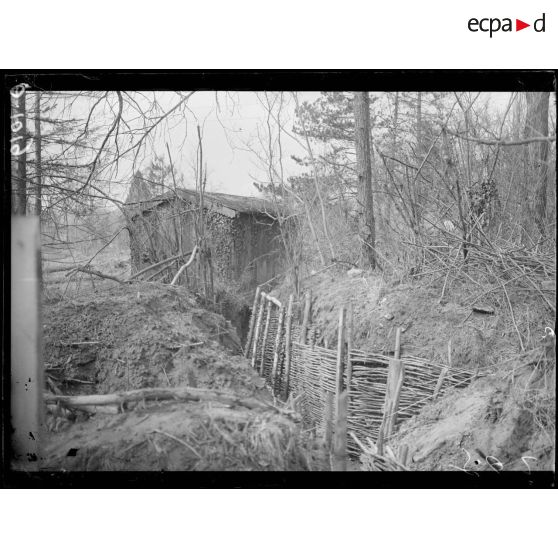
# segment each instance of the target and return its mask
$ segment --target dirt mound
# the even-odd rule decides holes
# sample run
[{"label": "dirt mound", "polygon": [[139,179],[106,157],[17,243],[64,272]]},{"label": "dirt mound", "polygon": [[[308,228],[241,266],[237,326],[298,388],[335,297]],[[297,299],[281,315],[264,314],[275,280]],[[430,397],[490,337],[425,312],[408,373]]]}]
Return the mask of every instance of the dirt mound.
[{"label": "dirt mound", "polygon": [[167,403],[159,406],[115,415],[98,415],[87,421],[73,426],[71,436],[59,434],[51,437],[43,469],[76,471],[107,470],[309,470],[320,467],[320,453],[312,447],[312,442],[301,434],[299,425],[288,417],[276,412],[260,412],[239,408],[229,408],[216,404],[189,404]]},{"label": "dirt mound", "polygon": [[122,286],[97,296],[92,293],[83,294],[70,301],[60,301],[44,305],[45,362],[48,374],[64,393],[102,393],[151,387],[188,385],[193,387],[230,388],[240,392],[251,392],[263,387],[263,383],[240,355],[240,341],[230,323],[221,316],[199,307],[186,290],[144,283],[132,286]]},{"label": "dirt mound", "polygon": [[[44,470],[306,470],[320,467],[321,451],[303,430],[295,412],[273,406],[264,382],[240,353],[240,342],[230,323],[221,316],[200,307],[186,289],[150,284],[140,284],[107,290],[100,296],[92,292],[82,294],[71,301],[51,302],[44,307],[45,337],[45,355],[49,390],[57,395],[112,394],[155,387],[174,387],[202,388],[211,395],[210,400],[166,401],[149,401],[145,398],[131,406],[81,406],[77,403],[60,402],[48,405]],[[257,406],[250,406],[246,401],[257,401]]]},{"label": "dirt mound", "polygon": [[395,448],[406,444],[409,448],[410,470],[457,470],[476,471],[497,469],[522,471],[537,470],[554,470],[555,458],[555,360],[549,359],[539,350],[528,353],[519,361],[510,362],[507,367],[502,365],[492,376],[477,380],[465,389],[451,391],[439,400],[424,407],[419,414],[403,424],[392,443]]},{"label": "dirt mound", "polygon": [[[352,302],[354,310],[353,347],[364,351],[390,354],[393,349],[396,328],[402,327],[402,352],[446,365],[450,346],[452,367],[481,372],[487,376],[472,383],[469,387],[451,390],[437,401],[426,405],[417,416],[402,424],[400,432],[390,444],[409,446],[409,456],[415,458],[409,468],[417,470],[480,470],[491,467],[485,457],[497,458],[507,470],[550,470],[554,468],[555,448],[555,356],[548,356],[541,340],[545,327],[554,325],[554,316],[536,295],[508,287],[506,297],[494,290],[488,293],[456,281],[446,289],[444,299],[440,300],[443,285],[417,280],[406,283],[389,283],[379,274],[357,270],[346,272],[328,270],[303,281],[302,290],[312,289],[312,325],[310,331],[318,345],[336,347],[339,308]],[[284,286],[273,293],[282,300],[287,300],[289,292]],[[489,308],[491,313],[473,312],[473,306]],[[519,344],[520,333],[524,349]]]},{"label": "dirt mound", "polygon": [[[312,330],[316,343],[330,347],[336,347],[339,308],[352,302],[354,311],[353,346],[363,351],[389,354],[393,350],[396,328],[402,327],[402,354],[409,354],[444,364],[448,361],[448,343],[451,339],[451,366],[470,369],[491,366],[520,352],[517,334],[505,300],[492,295],[481,297],[476,306],[488,305],[494,310],[493,314],[472,313],[473,301],[481,293],[456,283],[446,290],[446,295],[440,303],[442,285],[429,283],[425,280],[399,284],[386,282],[381,275],[371,272],[343,272],[330,270],[305,279],[301,291],[312,289]],[[526,349],[534,348],[545,327],[554,324],[554,317],[537,297],[509,292],[514,309],[515,319]],[[284,286],[273,293],[282,300],[287,301],[289,292]]]}]

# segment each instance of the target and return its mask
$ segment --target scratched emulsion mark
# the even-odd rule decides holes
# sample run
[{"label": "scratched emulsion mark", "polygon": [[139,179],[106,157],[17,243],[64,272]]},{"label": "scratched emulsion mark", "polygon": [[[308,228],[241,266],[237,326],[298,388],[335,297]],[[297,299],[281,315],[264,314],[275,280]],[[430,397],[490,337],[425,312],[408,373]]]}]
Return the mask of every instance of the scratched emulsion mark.
[{"label": "scratched emulsion mark", "polygon": [[[25,139],[23,135],[17,135],[23,128],[23,124],[22,119],[26,116],[21,112],[10,115],[12,136],[10,140],[11,146],[10,151],[13,156],[18,157],[30,151],[33,144],[34,139],[32,136],[28,138],[26,145],[22,146],[22,143]],[[29,86],[28,84],[20,84],[10,88],[10,95],[14,101],[18,101]],[[21,244],[20,240],[17,244]]]},{"label": "scratched emulsion mark", "polygon": [[[479,466],[483,464],[483,462],[490,467],[493,471],[500,473],[504,468],[520,460],[525,464],[528,474],[532,473],[527,459],[538,461],[538,459],[532,456],[523,456],[504,465],[498,458],[492,455],[486,455],[482,450],[475,448],[476,451],[482,459],[482,461],[478,459],[473,460],[474,465]],[[478,471],[471,470],[467,469],[467,466],[472,459],[470,453],[464,448],[460,448],[465,452],[467,459],[463,466],[461,467],[451,464],[448,466],[460,471],[477,476],[479,476]]]},{"label": "scratched emulsion mark", "polygon": [[16,470],[37,470],[42,457],[41,452],[41,430],[43,422],[42,383],[43,372],[42,355],[42,327],[39,308],[40,300],[38,275],[39,249],[39,224],[37,216],[13,216],[11,222],[11,263],[12,308],[11,317],[11,353],[12,375],[10,405],[11,447],[11,466]]}]

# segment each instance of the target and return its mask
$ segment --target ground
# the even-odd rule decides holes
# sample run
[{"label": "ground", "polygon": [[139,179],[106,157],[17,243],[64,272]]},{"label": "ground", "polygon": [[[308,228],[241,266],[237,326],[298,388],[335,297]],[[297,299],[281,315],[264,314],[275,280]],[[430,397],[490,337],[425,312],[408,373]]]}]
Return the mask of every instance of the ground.
[{"label": "ground", "polygon": [[[352,302],[354,315],[353,347],[364,351],[388,353],[393,350],[397,326],[402,328],[402,352],[445,364],[448,360],[448,344],[451,339],[451,365],[460,368],[488,367],[520,353],[519,341],[505,301],[491,293],[484,295],[478,289],[454,282],[440,301],[442,283],[425,280],[416,280],[404,282],[390,282],[380,274],[371,272],[348,273],[333,270],[308,277],[302,284],[302,290],[312,289],[312,316],[316,342],[331,347],[336,346],[339,308]],[[514,308],[514,315],[526,350],[536,347],[544,333],[545,326],[554,326],[555,317],[545,305],[533,295],[510,291],[510,298]],[[494,314],[472,312],[472,306],[493,308]],[[289,290],[284,287],[274,292],[282,300],[288,300]]]},{"label": "ground", "polygon": [[[335,347],[339,307],[352,302],[354,310],[354,348],[375,352],[392,352],[396,327],[402,327],[402,352],[484,373],[464,389],[453,389],[424,407],[418,415],[401,425],[391,443],[394,449],[408,445],[410,470],[482,470],[502,467],[507,470],[547,470],[555,468],[555,347],[542,340],[545,328],[554,324],[554,316],[536,296],[510,290],[509,297],[514,312],[513,320],[505,299],[456,282],[447,286],[441,298],[442,284],[425,279],[393,282],[371,272],[330,270],[305,279],[301,288],[313,290],[312,333],[317,343]],[[47,285],[44,308],[46,368],[50,391],[68,394],[109,393],[154,387],[191,387],[195,389],[224,390],[237,396],[273,403],[263,381],[241,354],[241,343],[229,320],[203,307],[198,299],[186,290],[153,283],[122,284],[83,276],[67,289],[67,279]],[[98,407],[95,414],[49,409],[46,469],[87,470],[205,470],[239,469],[246,470],[315,470],[327,468],[320,442],[308,437],[299,421],[279,403],[265,411],[214,402],[186,402],[145,403],[124,411]],[[109,260],[104,272],[127,277],[128,263]],[[286,302],[290,291],[284,285],[273,293]],[[490,314],[472,311],[473,306],[490,308]]]},{"label": "ground", "polygon": [[501,470],[528,471],[539,470],[555,470],[555,364],[547,361],[543,351],[534,351],[505,365],[501,364],[492,375],[475,381],[468,387],[462,390],[455,390],[426,407],[417,415],[402,425],[392,444],[396,448],[407,445],[412,458],[409,465],[412,470],[464,470],[468,471]]},{"label": "ground", "polygon": [[[488,293],[455,281],[440,300],[443,284],[425,279],[391,283],[379,274],[371,272],[330,270],[307,278],[301,287],[312,291],[312,333],[317,343],[336,347],[339,307],[352,303],[354,311],[353,346],[364,351],[389,353],[393,351],[396,327],[402,327],[402,354],[410,354],[444,364],[450,360],[453,367],[481,372],[483,376],[464,389],[451,389],[438,400],[426,405],[418,415],[403,424],[391,444],[395,450],[404,445],[409,446],[410,470],[456,470],[464,467],[470,454],[467,470],[492,468],[479,453],[499,459],[506,470],[555,470],[555,341],[543,338],[547,326],[554,328],[555,315],[537,295],[508,289],[514,315],[513,321],[506,300],[494,292]],[[286,285],[273,293],[285,301],[289,291]],[[472,306],[494,310],[492,315],[473,311]],[[520,347],[518,331],[524,348]]]},{"label": "ground", "polygon": [[61,298],[51,291],[43,308],[45,355],[48,389],[55,394],[104,394],[156,387],[189,387],[258,401],[268,405],[267,409],[252,409],[219,401],[145,402],[126,409],[98,406],[87,412],[50,405],[47,414],[46,470],[303,470],[319,467],[320,454],[313,441],[302,435],[300,423],[294,414],[275,406],[264,382],[241,354],[240,343],[234,329],[222,316],[201,308],[191,293],[182,288],[150,283],[123,284],[111,287],[104,286],[102,290],[85,290],[69,298]]}]

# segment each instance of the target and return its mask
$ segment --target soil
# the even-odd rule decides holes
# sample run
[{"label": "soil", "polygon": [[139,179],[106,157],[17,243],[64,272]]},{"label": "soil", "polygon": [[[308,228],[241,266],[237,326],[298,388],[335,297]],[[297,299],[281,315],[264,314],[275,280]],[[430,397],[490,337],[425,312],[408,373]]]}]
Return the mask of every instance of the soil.
[{"label": "soil", "polygon": [[[353,303],[353,346],[364,351],[392,354],[396,327],[402,327],[401,352],[444,364],[448,362],[449,347],[452,367],[480,371],[486,376],[473,381],[469,387],[448,391],[435,402],[427,404],[417,416],[401,424],[399,432],[390,444],[396,449],[403,444],[409,446],[410,470],[493,470],[486,458],[497,458],[506,470],[555,470],[555,347],[550,350],[541,341],[546,326],[554,327],[554,316],[538,297],[508,289],[516,324],[512,320],[506,300],[492,294],[479,297],[481,292],[453,283],[440,301],[442,286],[421,279],[404,283],[387,283],[380,274],[332,271],[309,277],[303,282],[302,290],[312,289],[312,326],[310,332],[317,344],[336,347],[339,307]],[[282,300],[287,300],[290,291],[285,286],[272,293]],[[472,312],[473,305],[491,308],[494,314]],[[525,351],[520,348],[516,326],[520,333]]]},{"label": "soil", "polygon": [[464,470],[468,472],[510,470],[516,471],[555,470],[555,367],[553,362],[546,362],[543,355],[531,353],[529,359],[524,358],[509,364],[507,368],[502,366],[491,376],[477,380],[464,390],[456,390],[447,394],[438,401],[425,407],[419,414],[403,424],[392,442],[393,447],[408,446],[411,459],[409,464],[410,470]]},{"label": "soil", "polygon": [[[493,307],[494,314],[471,313],[471,301],[478,295],[454,284],[440,303],[441,286],[419,281],[392,285],[373,273],[323,273],[306,280],[302,289],[313,289],[312,333],[318,343],[335,347],[339,307],[352,301],[354,309],[354,347],[365,351],[391,353],[396,327],[403,327],[402,352],[446,364],[450,339],[452,366],[482,371],[485,375],[464,389],[449,390],[439,399],[425,406],[417,416],[400,425],[390,445],[396,450],[403,444],[409,447],[410,470],[464,470],[470,473],[482,470],[555,470],[555,351],[541,346],[541,333],[554,319],[536,299],[510,292],[516,324],[527,350],[519,350],[517,332],[504,302],[488,295],[476,303]],[[45,360],[50,390],[67,394],[107,393],[152,387],[186,386],[219,390],[272,402],[264,382],[241,355],[240,338],[229,320],[203,307],[188,290],[157,284],[140,283],[80,292],[68,299],[51,292],[44,307]],[[261,411],[198,402],[141,404],[125,412],[110,414],[100,407],[96,414],[50,409],[48,417],[45,470],[327,470],[320,443],[308,437],[297,418],[287,412]],[[273,294],[287,301],[288,291],[279,289]]]},{"label": "soil", "polygon": [[[417,280],[404,283],[389,283],[379,274],[372,272],[349,273],[332,271],[306,278],[300,290],[312,289],[312,327],[316,343],[331,347],[336,347],[339,307],[353,303],[353,347],[364,351],[391,354],[395,343],[395,330],[402,327],[401,348],[402,354],[409,354],[444,364],[448,363],[448,344],[451,339],[451,363],[453,367],[470,369],[491,366],[507,360],[520,352],[519,341],[505,301],[492,295],[481,296],[474,306],[486,306],[494,310],[493,314],[472,313],[472,302],[481,293],[456,283],[452,284],[440,302],[442,284]],[[540,299],[520,293],[509,292],[514,309],[514,316],[527,350],[537,346],[546,326],[553,326],[555,318]],[[282,300],[287,300],[290,293],[286,288],[279,288],[273,293]]]},{"label": "soil", "polygon": [[[201,307],[186,289],[150,283],[118,286],[98,292],[83,292],[68,300],[50,296],[43,309],[45,354],[48,388],[58,394],[102,394],[153,387],[184,386],[224,391],[242,397],[254,397],[264,402],[273,403],[264,381],[241,354],[240,342],[232,325],[222,316]],[[47,413],[46,470],[202,470],[206,469],[279,470],[319,468],[319,454],[313,441],[303,436],[297,419],[286,412],[250,410],[240,406],[230,407],[217,403],[185,402],[140,404],[129,411],[107,414],[112,408],[96,407],[96,414],[51,407]]]},{"label": "soil", "polygon": [[63,393],[103,393],[160,386],[177,386],[184,385],[219,389],[228,388],[247,394],[262,388],[263,383],[241,355],[240,341],[230,323],[221,316],[199,307],[193,297],[185,290],[145,283],[132,286],[120,286],[99,296],[86,292],[68,301],[52,302],[44,306],[44,319],[45,361],[47,370],[54,369],[65,385]]}]

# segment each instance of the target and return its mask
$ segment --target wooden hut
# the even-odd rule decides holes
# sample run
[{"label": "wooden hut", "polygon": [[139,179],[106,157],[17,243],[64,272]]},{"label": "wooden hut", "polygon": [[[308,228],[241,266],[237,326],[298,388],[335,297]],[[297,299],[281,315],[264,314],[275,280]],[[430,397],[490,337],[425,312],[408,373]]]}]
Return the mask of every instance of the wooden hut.
[{"label": "wooden hut", "polygon": [[[203,199],[203,212],[206,245],[209,250],[214,285],[235,293],[245,302],[251,301],[256,286],[271,280],[279,274],[284,267],[277,219],[272,203],[261,198],[206,192]],[[136,176],[124,210],[127,218],[130,237],[131,259],[133,273],[178,254],[189,254],[196,244],[196,221],[200,214],[200,196],[195,190],[179,189],[165,193],[149,199],[145,199],[148,190],[140,177]],[[200,278],[196,274],[196,266],[192,266],[180,279],[180,283],[193,288],[199,287]],[[181,258],[165,274],[169,279],[185,260]]]}]

